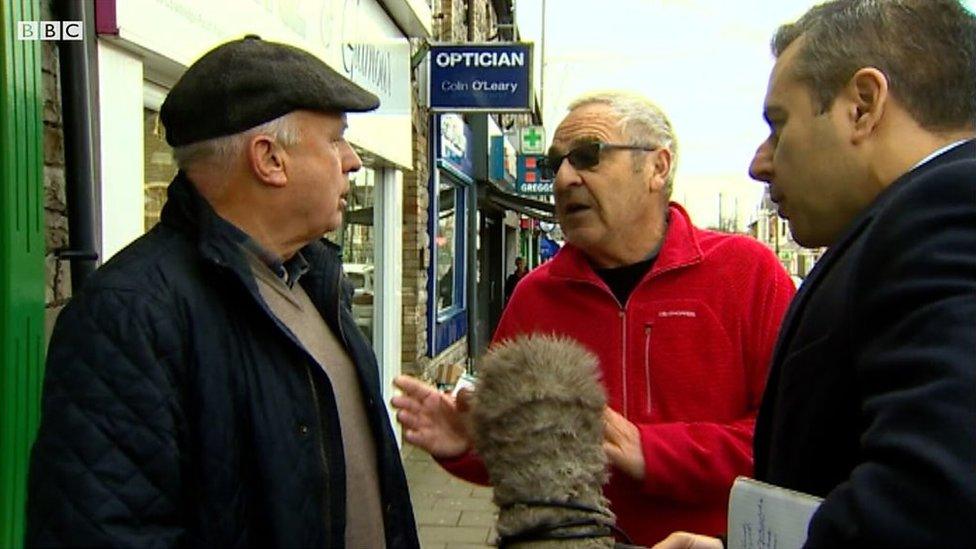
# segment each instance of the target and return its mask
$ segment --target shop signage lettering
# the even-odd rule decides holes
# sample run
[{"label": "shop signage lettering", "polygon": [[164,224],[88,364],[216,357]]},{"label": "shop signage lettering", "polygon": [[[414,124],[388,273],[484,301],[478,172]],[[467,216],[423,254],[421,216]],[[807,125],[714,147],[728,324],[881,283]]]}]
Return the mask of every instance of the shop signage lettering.
[{"label": "shop signage lettering", "polygon": [[440,52],[435,57],[435,62],[441,67],[452,67],[462,64],[466,67],[500,67],[525,66],[525,52],[454,52]]},{"label": "shop signage lettering", "polygon": [[432,45],[431,50],[430,77],[430,108],[434,111],[473,112],[530,112],[532,105],[532,45],[528,43],[501,43],[497,44]]},{"label": "shop signage lettering", "polygon": [[371,44],[361,43],[363,44],[346,44],[343,50],[343,63],[347,74],[354,80],[356,75],[360,75],[373,85],[380,95],[388,95],[392,94],[393,80],[391,65],[391,51],[383,50]]},{"label": "shop signage lettering", "polygon": [[553,191],[553,186],[552,182],[548,182],[544,183],[523,183],[518,187],[518,191],[523,194],[532,195],[550,195]]}]

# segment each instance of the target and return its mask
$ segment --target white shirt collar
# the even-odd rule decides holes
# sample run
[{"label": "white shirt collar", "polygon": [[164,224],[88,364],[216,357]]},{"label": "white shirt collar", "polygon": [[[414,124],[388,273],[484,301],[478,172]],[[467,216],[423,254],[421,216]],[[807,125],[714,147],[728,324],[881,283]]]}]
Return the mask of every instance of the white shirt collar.
[{"label": "white shirt collar", "polygon": [[939,155],[955,147],[960,145],[965,142],[969,141],[969,138],[965,138],[949,144],[933,152],[914,165],[911,169],[913,170],[918,167]]}]

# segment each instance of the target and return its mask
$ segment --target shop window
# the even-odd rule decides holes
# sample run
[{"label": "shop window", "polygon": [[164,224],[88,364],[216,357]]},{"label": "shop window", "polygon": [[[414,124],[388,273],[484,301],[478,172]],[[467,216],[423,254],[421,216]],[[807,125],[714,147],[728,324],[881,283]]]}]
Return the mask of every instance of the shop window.
[{"label": "shop window", "polygon": [[350,191],[347,197],[347,207],[343,217],[343,225],[337,230],[325,236],[342,247],[343,267],[347,278],[354,289],[351,306],[353,316],[357,325],[371,343],[374,339],[375,297],[375,252],[374,213],[377,171],[366,168],[350,174]]},{"label": "shop window", "polygon": [[177,172],[177,166],[172,157],[172,150],[166,142],[158,111],[150,108],[144,108],[144,231],[148,232],[151,228],[159,222],[161,212],[167,197],[167,187]]},{"label": "shop window", "polygon": [[458,257],[459,244],[457,240],[458,234],[457,195],[461,192],[461,188],[456,185],[447,178],[443,178],[439,186],[438,209],[436,231],[434,240],[436,253],[437,314],[442,316],[460,305],[461,287],[453,274],[459,270],[454,268]]},{"label": "shop window", "polygon": [[437,190],[431,202],[431,218],[429,227],[432,237],[432,258],[429,276],[428,290],[431,297],[428,310],[432,337],[431,344],[431,354],[436,355],[466,334],[467,322],[465,311],[465,270],[466,222],[465,197],[466,187],[447,170],[440,169],[437,178]]}]

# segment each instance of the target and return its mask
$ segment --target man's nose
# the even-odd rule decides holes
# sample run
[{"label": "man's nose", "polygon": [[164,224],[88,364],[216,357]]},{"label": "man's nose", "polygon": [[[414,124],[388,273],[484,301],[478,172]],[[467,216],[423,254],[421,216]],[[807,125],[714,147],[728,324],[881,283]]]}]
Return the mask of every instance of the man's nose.
[{"label": "man's nose", "polygon": [[350,144],[346,143],[344,145],[347,149],[342,157],[342,163],[343,173],[350,173],[359,171],[362,167],[362,161]]},{"label": "man's nose", "polygon": [[583,184],[579,173],[572,165],[568,159],[564,159],[557,170],[553,184],[554,188],[563,188],[574,185]]},{"label": "man's nose", "polygon": [[754,179],[760,181],[767,182],[771,181],[773,173],[772,154],[772,148],[768,140],[762,143],[757,149],[749,167],[749,175]]}]

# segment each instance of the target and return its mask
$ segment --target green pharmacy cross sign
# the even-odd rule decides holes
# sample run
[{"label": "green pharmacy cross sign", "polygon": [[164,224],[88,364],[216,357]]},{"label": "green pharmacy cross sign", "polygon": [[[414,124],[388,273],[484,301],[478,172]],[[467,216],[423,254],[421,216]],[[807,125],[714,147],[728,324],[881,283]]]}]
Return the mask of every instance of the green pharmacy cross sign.
[{"label": "green pharmacy cross sign", "polygon": [[527,126],[520,129],[520,146],[522,154],[544,154],[545,138],[545,132],[543,126]]}]

